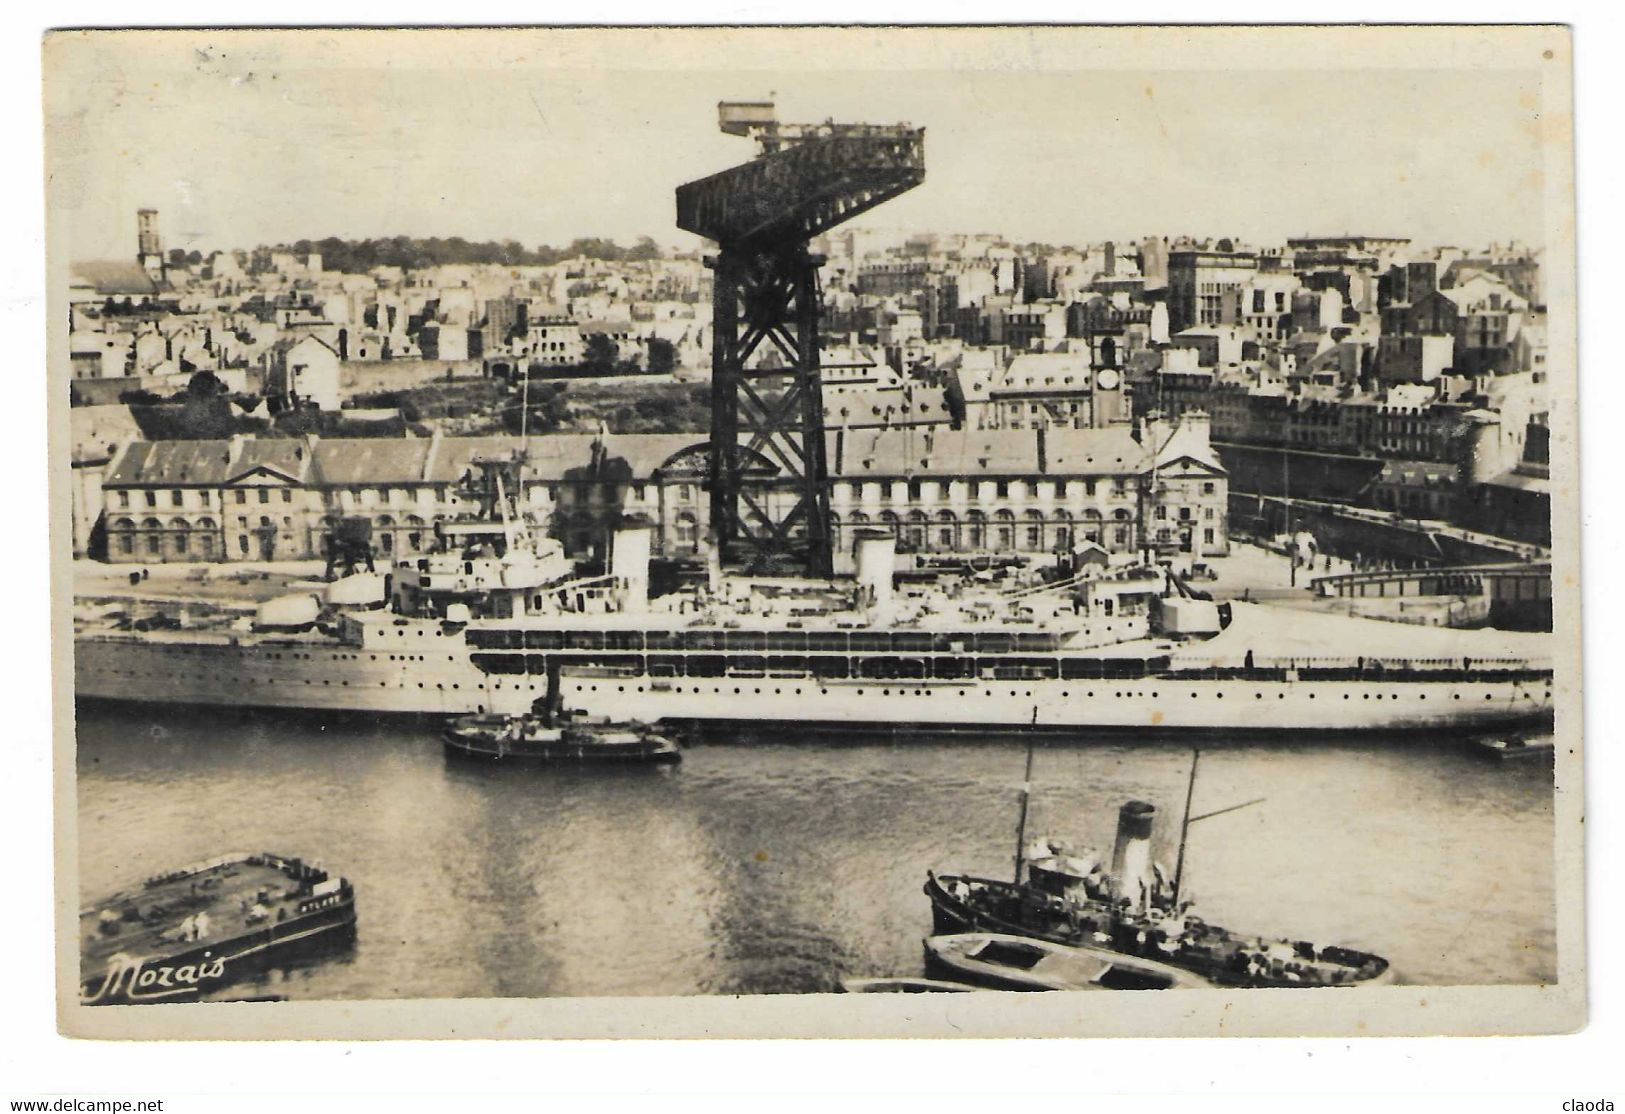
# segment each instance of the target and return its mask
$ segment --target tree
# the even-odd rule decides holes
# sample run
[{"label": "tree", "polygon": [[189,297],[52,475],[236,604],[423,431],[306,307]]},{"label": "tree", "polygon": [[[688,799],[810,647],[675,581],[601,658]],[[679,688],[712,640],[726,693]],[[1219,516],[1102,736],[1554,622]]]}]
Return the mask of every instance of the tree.
[{"label": "tree", "polygon": [[592,374],[604,375],[614,373],[618,358],[618,350],[614,341],[605,334],[595,333],[586,338],[583,366]]},{"label": "tree", "polygon": [[209,370],[202,370],[193,375],[188,381],[186,393],[189,397],[202,398],[225,395],[229,393],[229,388],[219,377]]},{"label": "tree", "polygon": [[567,384],[555,381],[545,381],[531,384],[528,390],[528,417],[524,416],[520,402],[525,394],[517,392],[509,398],[509,405],[505,406],[501,413],[504,428],[511,433],[519,433],[522,428],[529,434],[534,434],[557,431],[569,421],[569,409],[565,401]]},{"label": "tree", "polygon": [[651,374],[664,374],[672,372],[677,367],[677,354],[675,345],[670,341],[660,337],[651,337],[647,342],[648,358],[648,369]]},{"label": "tree", "polygon": [[238,431],[236,419],[224,391],[214,395],[188,395],[181,409],[180,419],[187,433],[183,435],[191,439],[203,440],[228,438]]},{"label": "tree", "polygon": [[635,245],[625,251],[624,258],[629,261],[647,261],[661,258],[661,250],[652,237],[645,235],[639,237]]},{"label": "tree", "polygon": [[582,256],[607,261],[617,261],[624,255],[624,251],[615,244],[613,240],[596,237],[584,237],[573,240],[569,247],[568,252],[570,257]]},{"label": "tree", "polygon": [[305,255],[314,250],[322,256],[325,270],[362,274],[378,266],[420,268],[449,263],[524,265],[549,265],[580,256],[608,261],[661,259],[663,252],[651,237],[641,237],[632,248],[622,248],[611,239],[582,236],[563,248],[542,244],[531,250],[514,240],[474,242],[457,236],[420,238],[396,236],[358,240],[327,237],[313,242],[303,239],[270,248]]},{"label": "tree", "polygon": [[299,408],[284,411],[274,419],[274,430],[278,436],[291,437],[300,437],[323,432],[323,413],[317,408]]}]

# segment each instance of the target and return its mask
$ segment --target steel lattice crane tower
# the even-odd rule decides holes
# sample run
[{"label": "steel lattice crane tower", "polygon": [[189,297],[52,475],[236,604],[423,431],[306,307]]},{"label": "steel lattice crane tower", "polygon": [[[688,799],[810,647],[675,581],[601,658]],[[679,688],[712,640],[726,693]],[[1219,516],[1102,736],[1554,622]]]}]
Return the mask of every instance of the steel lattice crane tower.
[{"label": "steel lattice crane tower", "polygon": [[[712,412],[708,482],[712,534],[724,564],[754,572],[799,570],[820,577],[831,574],[832,558],[819,360],[819,267],[824,260],[809,251],[809,239],[920,184],[924,179],[923,129],[900,125],[779,125],[773,103],[720,103],[719,121],[722,132],[757,139],[761,150],[754,160],[676,188],[677,226],[718,242],[714,261]],[[761,483],[747,484],[748,473],[761,460],[778,469],[779,500],[763,497]],[[757,358],[765,343],[778,353],[783,366],[761,367]],[[765,389],[764,379],[784,380],[782,395]]]}]

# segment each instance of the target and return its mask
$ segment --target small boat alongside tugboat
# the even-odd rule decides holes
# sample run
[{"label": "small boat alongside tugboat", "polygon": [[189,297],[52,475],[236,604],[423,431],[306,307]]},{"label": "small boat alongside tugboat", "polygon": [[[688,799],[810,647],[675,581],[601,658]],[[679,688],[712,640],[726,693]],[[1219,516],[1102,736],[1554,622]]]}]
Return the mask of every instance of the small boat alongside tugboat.
[{"label": "small boat alongside tugboat", "polygon": [[87,1005],[189,1002],[262,969],[268,961],[353,939],[356,918],[355,895],[350,882],[314,864],[269,853],[233,853],[147,879],[139,888],[117,893],[80,912],[81,1003]]},{"label": "small boat alongside tugboat", "polygon": [[927,969],[941,971],[966,982],[995,989],[1025,991],[1150,990],[1202,988],[1212,984],[1178,967],[1105,948],[1068,946],[1025,936],[990,933],[966,933],[933,936],[924,939]]},{"label": "small boat alongside tugboat", "polygon": [[[1014,881],[929,872],[925,892],[932,905],[934,932],[938,934],[990,933],[1029,938],[1053,945],[1102,949],[1182,969],[1213,985],[1233,987],[1347,987],[1393,983],[1395,975],[1386,958],[1348,947],[1240,933],[1203,921],[1180,894],[1189,824],[1257,803],[1253,801],[1193,817],[1190,812],[1199,750],[1192,763],[1177,866],[1172,876],[1151,858],[1151,837],[1156,808],[1143,800],[1122,804],[1110,864],[1095,854],[1074,854],[1063,843],[1043,841],[1033,850],[1025,845],[1027,792],[1024,787]],[[1031,778],[1031,753],[1029,749],[1028,784]]]}]

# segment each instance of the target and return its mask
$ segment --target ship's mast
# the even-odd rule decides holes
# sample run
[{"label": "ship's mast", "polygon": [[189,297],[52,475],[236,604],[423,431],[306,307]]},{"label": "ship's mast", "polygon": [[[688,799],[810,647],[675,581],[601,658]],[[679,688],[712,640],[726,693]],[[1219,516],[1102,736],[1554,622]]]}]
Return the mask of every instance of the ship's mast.
[{"label": "ship's mast", "polygon": [[1187,788],[1187,794],[1173,882],[1173,906],[1177,912],[1181,892],[1183,869],[1189,829],[1196,822],[1239,810],[1262,802],[1267,798],[1258,798],[1203,814],[1191,816],[1191,807],[1200,753],[1199,749],[1194,749]]},{"label": "ship's mast", "polygon": [[[1024,780],[1020,788],[1021,800],[1018,824],[1015,858],[1014,883],[1020,885],[1025,862],[1025,834],[1029,810],[1034,752],[1034,739],[1029,735],[1025,764]],[[1036,723],[1037,707],[1034,708],[1034,719]]]},{"label": "ship's mast", "polygon": [[1193,755],[1189,773],[1186,798],[1183,811],[1173,884],[1174,907],[1177,911],[1189,828],[1191,821],[1191,808],[1197,769],[1201,750],[1193,748]]},{"label": "ship's mast", "polygon": [[469,461],[470,471],[465,474],[461,490],[478,500],[481,521],[501,523],[505,552],[512,552],[522,541],[518,509],[510,504],[509,485],[514,489],[512,497],[516,498],[522,487],[522,474],[526,453],[521,449],[506,455],[477,455]]},{"label": "ship's mast", "polygon": [[[516,536],[515,523],[510,510],[509,501],[501,472],[497,471],[495,475],[496,501],[499,511],[503,528],[504,546],[504,554],[512,554],[515,549]],[[518,467],[516,462],[516,472]]]}]

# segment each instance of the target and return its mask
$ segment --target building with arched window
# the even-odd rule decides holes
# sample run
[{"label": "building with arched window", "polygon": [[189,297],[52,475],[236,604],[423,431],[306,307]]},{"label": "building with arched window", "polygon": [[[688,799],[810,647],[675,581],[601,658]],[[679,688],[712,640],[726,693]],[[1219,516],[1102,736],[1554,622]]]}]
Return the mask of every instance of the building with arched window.
[{"label": "building with arched window", "polygon": [[1089,429],[1048,428],[1013,430],[843,430],[829,434],[832,521],[837,525],[837,570],[851,570],[851,528],[875,522],[897,531],[900,551],[916,554],[916,562],[954,564],[966,558],[1017,557],[1028,561],[1059,558],[1091,545],[1126,558],[1149,547],[1203,557],[1226,553],[1227,475],[1209,443],[1206,415],[1192,412],[1177,422]]},{"label": "building with arched window", "polygon": [[[1187,413],[1177,423],[1096,429],[956,430],[840,430],[827,433],[831,525],[838,571],[850,569],[852,532],[875,524],[891,530],[918,565],[1000,555],[1032,561],[1060,558],[1089,543],[1124,558],[1147,547],[1208,557],[1226,552],[1227,477],[1210,447],[1205,414]],[[436,524],[468,517],[478,509],[465,492],[476,458],[509,455],[523,447],[518,437],[427,438],[287,439],[128,443],[110,463],[102,485],[108,559],[117,562],[320,559],[334,519],[366,519],[377,558],[408,559],[437,545]],[[656,524],[656,555],[683,560],[702,560],[711,540],[707,441],[698,434],[601,435],[568,433],[529,438],[517,496],[521,512],[560,540],[572,558],[602,560],[607,540],[622,516],[640,514]],[[797,495],[771,460],[757,453],[746,470],[758,504],[781,512]]]}]

